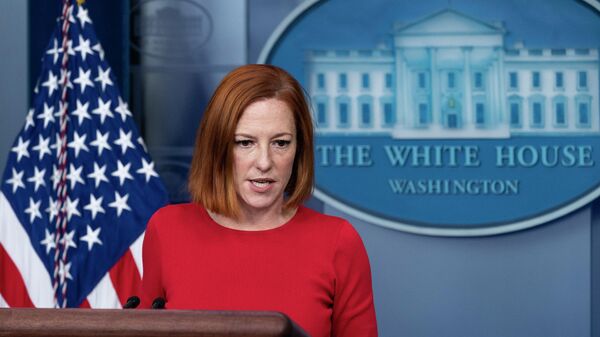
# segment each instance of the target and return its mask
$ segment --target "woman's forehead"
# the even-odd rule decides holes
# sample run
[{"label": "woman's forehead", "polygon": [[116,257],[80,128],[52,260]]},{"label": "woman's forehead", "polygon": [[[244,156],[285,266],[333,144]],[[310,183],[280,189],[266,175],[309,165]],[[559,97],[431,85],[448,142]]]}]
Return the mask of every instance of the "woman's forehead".
[{"label": "woman's forehead", "polygon": [[282,132],[291,133],[295,133],[296,130],[294,117],[293,113],[288,104],[281,100],[271,98],[254,102],[247,107],[242,114],[236,128],[236,133],[252,132],[253,133],[278,133]]}]

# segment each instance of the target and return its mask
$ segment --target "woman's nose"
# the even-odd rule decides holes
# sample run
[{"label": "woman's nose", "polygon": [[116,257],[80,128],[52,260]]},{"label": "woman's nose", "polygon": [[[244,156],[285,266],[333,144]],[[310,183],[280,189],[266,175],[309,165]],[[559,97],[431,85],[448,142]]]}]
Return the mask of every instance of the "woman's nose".
[{"label": "woman's nose", "polygon": [[267,171],[271,168],[272,164],[272,155],[270,150],[268,146],[259,146],[258,152],[256,160],[256,165],[259,170],[263,171]]}]

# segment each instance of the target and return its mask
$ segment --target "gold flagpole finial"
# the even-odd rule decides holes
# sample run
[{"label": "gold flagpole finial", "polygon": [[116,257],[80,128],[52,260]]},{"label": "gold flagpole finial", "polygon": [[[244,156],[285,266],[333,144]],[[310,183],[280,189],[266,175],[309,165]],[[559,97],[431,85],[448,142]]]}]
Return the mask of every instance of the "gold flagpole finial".
[{"label": "gold flagpole finial", "polygon": [[85,3],[85,0],[77,0],[78,5],[81,5]]}]

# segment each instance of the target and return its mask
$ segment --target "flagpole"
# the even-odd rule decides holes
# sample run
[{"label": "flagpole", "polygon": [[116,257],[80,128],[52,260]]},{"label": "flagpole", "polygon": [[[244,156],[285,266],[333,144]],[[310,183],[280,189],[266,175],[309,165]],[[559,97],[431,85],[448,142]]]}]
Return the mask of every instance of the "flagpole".
[{"label": "flagpole", "polygon": [[[60,151],[58,159],[59,163],[59,171],[60,179],[57,190],[58,198],[57,198],[59,213],[57,217],[56,230],[54,264],[53,282],[55,307],[60,307],[64,308],[68,305],[66,296],[67,284],[65,275],[67,248],[67,241],[65,237],[67,226],[67,186],[66,182],[67,178],[67,119],[68,103],[67,99],[69,75],[68,74],[69,34],[70,18],[72,7],[70,0],[63,0],[62,21],[62,61],[61,65],[62,79],[62,91],[60,105],[61,109],[60,114]],[[59,290],[62,295],[62,303],[59,303],[58,296]],[[59,251],[62,243],[62,257]]]}]

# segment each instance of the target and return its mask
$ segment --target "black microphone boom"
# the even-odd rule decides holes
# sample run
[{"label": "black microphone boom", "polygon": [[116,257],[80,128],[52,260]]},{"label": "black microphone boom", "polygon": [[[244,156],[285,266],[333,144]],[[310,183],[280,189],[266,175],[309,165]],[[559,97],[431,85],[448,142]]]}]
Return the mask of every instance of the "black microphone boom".
[{"label": "black microphone boom", "polygon": [[140,303],[140,298],[137,296],[132,296],[128,298],[124,306],[123,305],[123,309],[133,309],[137,307]]},{"label": "black microphone boom", "polygon": [[165,307],[165,299],[164,299],[161,297],[156,297],[152,303],[152,309],[164,309]]}]

